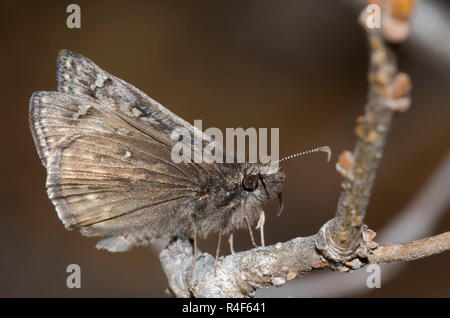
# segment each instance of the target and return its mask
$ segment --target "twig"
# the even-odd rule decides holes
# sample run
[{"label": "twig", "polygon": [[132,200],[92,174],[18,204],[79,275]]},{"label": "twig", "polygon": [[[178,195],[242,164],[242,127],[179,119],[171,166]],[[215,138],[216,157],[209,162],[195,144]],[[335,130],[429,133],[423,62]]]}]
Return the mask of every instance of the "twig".
[{"label": "twig", "polygon": [[[177,297],[243,297],[254,296],[255,289],[264,287],[273,286],[279,287],[298,276],[303,276],[314,270],[327,268],[336,269],[336,263],[326,260],[315,248],[316,235],[305,238],[296,238],[287,242],[265,247],[256,248],[248,251],[236,253],[220,258],[214,271],[215,261],[212,255],[199,252],[192,274],[188,276],[193,259],[193,251],[192,246],[188,240],[178,239],[161,252],[160,260],[166,275],[169,279],[169,284],[172,291]],[[357,259],[345,265],[354,269],[364,266],[369,263],[378,263],[398,261],[408,261],[450,250],[450,231],[437,236],[409,243],[381,245],[365,260]]]},{"label": "twig", "polygon": [[337,164],[337,169],[345,177],[342,185],[343,189],[339,201],[335,219],[328,223],[322,232],[323,236],[319,238],[317,247],[321,250],[327,258],[340,262],[352,259],[358,253],[357,249],[361,247],[361,233],[363,221],[370,196],[378,165],[381,158],[394,113],[408,108],[410,102],[408,94],[411,86],[409,78],[406,74],[397,72],[396,64],[392,53],[383,39],[381,31],[374,29],[367,29],[370,52],[370,65],[368,77],[369,85],[369,94],[364,116],[358,118],[355,132],[358,139],[353,153],[343,152]]},{"label": "twig", "polygon": [[307,273],[315,269],[322,268],[326,265],[323,258],[315,249],[315,236],[303,238],[297,238],[287,242],[265,247],[260,247],[247,251],[235,253],[219,259],[217,264],[216,273],[214,273],[214,257],[208,253],[199,253],[192,275],[186,280],[186,274],[189,270],[193,260],[192,247],[188,240],[178,239],[170,244],[160,255],[160,260],[166,275],[169,279],[169,284],[171,289],[177,297],[236,297],[253,296],[256,288],[267,286],[281,286],[288,280]]},{"label": "twig", "polygon": [[372,254],[368,256],[368,261],[371,263],[385,263],[414,260],[441,253],[450,249],[450,232],[446,232],[435,236],[407,243],[393,244],[379,246]]}]

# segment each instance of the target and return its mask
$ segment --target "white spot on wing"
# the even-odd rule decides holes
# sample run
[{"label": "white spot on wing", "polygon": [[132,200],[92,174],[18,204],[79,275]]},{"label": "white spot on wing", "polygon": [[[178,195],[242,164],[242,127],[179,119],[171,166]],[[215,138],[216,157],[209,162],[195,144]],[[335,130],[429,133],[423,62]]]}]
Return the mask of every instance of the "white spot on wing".
[{"label": "white spot on wing", "polygon": [[121,128],[120,127],[117,131],[118,134],[122,136],[127,136],[129,132],[128,130]]},{"label": "white spot on wing", "polygon": [[93,200],[97,199],[98,195],[96,194],[90,194],[85,197],[89,200]]},{"label": "white spot on wing", "polygon": [[143,114],[142,113],[138,108],[132,108],[131,112],[134,117],[138,117]]}]

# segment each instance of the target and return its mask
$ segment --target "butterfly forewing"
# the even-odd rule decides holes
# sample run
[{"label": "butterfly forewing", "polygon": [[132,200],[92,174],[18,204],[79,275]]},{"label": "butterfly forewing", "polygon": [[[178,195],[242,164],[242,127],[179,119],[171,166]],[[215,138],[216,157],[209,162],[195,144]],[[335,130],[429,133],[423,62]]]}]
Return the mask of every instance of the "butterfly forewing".
[{"label": "butterfly forewing", "polygon": [[[198,152],[211,140],[201,132],[128,83],[105,72],[88,59],[78,54],[63,49],[58,56],[57,75],[57,92],[35,92],[30,101],[30,125],[39,155],[48,172],[47,183],[48,195],[56,207],[59,217],[67,228],[79,228],[84,235],[104,237],[96,246],[113,251],[125,251],[133,246],[146,244],[153,238],[171,238],[177,235],[192,236],[196,231],[191,221],[196,202],[201,202],[210,181],[220,188],[225,175],[220,165],[190,162],[175,164],[171,158],[172,147],[178,140],[172,136],[175,129],[186,129],[192,137],[191,145],[193,153]],[[202,141],[200,147],[193,142],[195,136]],[[215,149],[225,156],[222,146]]]},{"label": "butterfly forewing", "polygon": [[114,112],[104,104],[89,96],[79,96],[56,92],[37,92],[32,97],[30,103],[30,123],[38,152],[48,172],[47,187],[49,196],[56,207],[59,216],[67,228],[80,228],[83,234],[91,236],[105,236],[98,246],[113,251],[127,250],[134,245],[145,244],[153,237],[171,237],[173,233],[190,235],[189,228],[183,228],[188,224],[189,210],[185,208],[193,200],[199,197],[202,187],[202,181],[215,171],[211,169],[199,168],[191,164],[176,164],[171,161],[170,155],[172,140],[148,125],[144,125],[136,119],[125,114]]}]

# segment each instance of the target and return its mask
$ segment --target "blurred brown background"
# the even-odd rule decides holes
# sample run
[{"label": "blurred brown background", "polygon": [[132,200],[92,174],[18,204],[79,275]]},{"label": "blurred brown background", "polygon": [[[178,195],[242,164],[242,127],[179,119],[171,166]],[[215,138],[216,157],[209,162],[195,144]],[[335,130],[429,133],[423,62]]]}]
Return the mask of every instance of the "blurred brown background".
[{"label": "blurred brown background", "polygon": [[[203,119],[203,127],[280,127],[281,156],[325,144],[334,150],[333,163],[327,164],[322,154],[286,162],[285,209],[280,219],[275,217],[276,203],[267,208],[266,242],[270,244],[315,233],[323,223],[334,215],[342,179],[334,169],[335,157],[344,149],[353,149],[355,118],[362,113],[367,89],[365,78],[368,60],[364,33],[356,23],[357,11],[345,1],[288,0],[167,1],[76,1],[81,7],[81,29],[67,29],[66,24],[68,1],[2,1],[0,5],[1,65],[0,90],[1,197],[0,222],[0,297],[148,297],[165,297],[166,280],[156,255],[151,248],[136,248],[127,253],[115,254],[95,249],[96,240],[65,230],[45,192],[45,171],[38,158],[28,126],[28,100],[35,90],[55,90],[56,57],[59,50],[65,48],[83,54],[109,72],[133,84],[186,120]],[[450,70],[448,62],[409,40],[397,48],[401,68],[412,76],[413,84],[413,103],[410,111],[396,117],[373,191],[366,222],[377,232],[413,198],[450,147]],[[450,297],[449,257],[448,253],[407,264],[395,278],[382,284],[382,288],[351,293],[345,296],[401,297],[406,296]],[[66,288],[66,266],[73,263],[81,265],[82,289]],[[431,235],[449,229],[450,213],[448,208]],[[235,239],[237,250],[250,248],[248,233],[243,231]],[[200,242],[200,249],[211,252],[215,249],[216,237]]]}]

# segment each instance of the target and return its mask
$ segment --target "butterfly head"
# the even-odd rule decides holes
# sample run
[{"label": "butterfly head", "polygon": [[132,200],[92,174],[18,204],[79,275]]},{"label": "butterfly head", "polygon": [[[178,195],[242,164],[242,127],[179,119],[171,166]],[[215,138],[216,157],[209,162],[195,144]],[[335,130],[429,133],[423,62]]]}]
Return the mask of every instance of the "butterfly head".
[{"label": "butterfly head", "polygon": [[247,192],[249,196],[254,196],[259,201],[263,201],[275,198],[281,193],[285,177],[284,173],[280,166],[276,163],[262,164],[257,163],[253,164],[247,164],[243,169],[241,176],[241,187],[243,191]]},{"label": "butterfly head", "polygon": [[261,203],[271,199],[278,198],[280,205],[280,214],[283,207],[282,191],[285,175],[280,165],[280,163],[286,160],[319,151],[327,153],[327,159],[329,162],[331,155],[331,150],[328,146],[323,146],[300,153],[294,154],[277,161],[270,162],[266,164],[254,163],[256,164],[245,164],[241,173],[241,188],[248,198],[252,198]]}]

